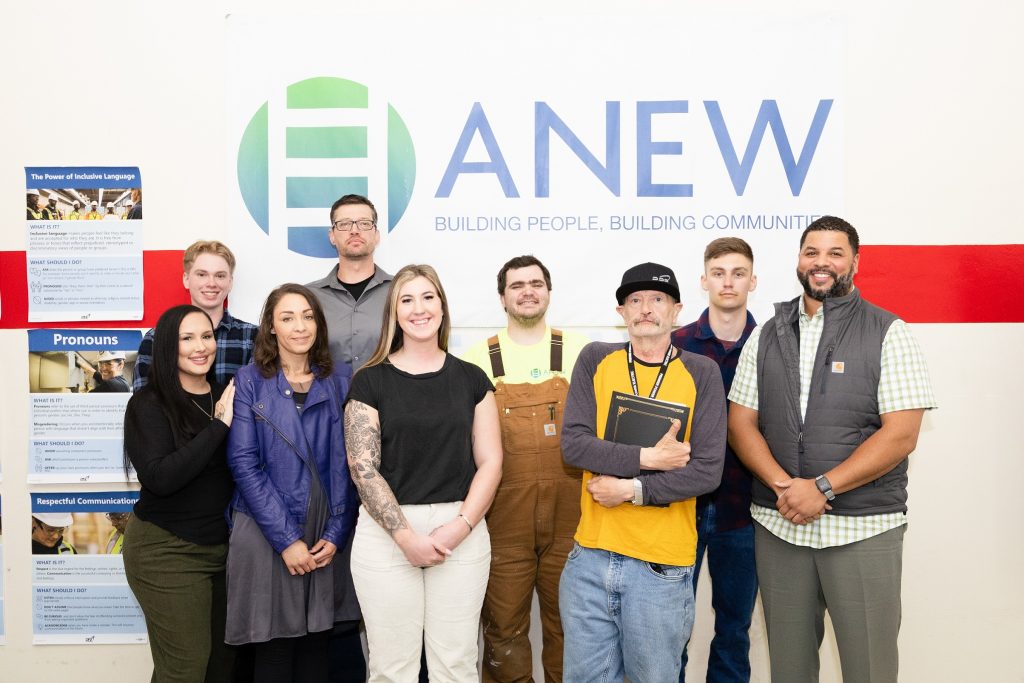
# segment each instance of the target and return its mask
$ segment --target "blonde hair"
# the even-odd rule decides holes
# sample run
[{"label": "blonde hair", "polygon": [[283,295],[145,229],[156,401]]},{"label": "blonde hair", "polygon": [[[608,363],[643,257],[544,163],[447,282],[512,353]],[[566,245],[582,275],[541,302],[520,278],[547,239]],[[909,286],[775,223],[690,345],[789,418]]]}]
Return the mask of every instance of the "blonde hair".
[{"label": "blonde hair", "polygon": [[236,262],[233,254],[229,248],[221,242],[216,240],[210,241],[198,240],[185,249],[183,259],[183,264],[184,272],[188,273],[196,260],[202,253],[210,253],[222,257],[227,263],[229,267],[229,271],[233,274]]},{"label": "blonde hair", "polygon": [[387,297],[387,303],[382,321],[380,339],[375,351],[363,367],[369,367],[383,363],[389,355],[401,349],[403,345],[403,333],[397,319],[397,310],[399,295],[405,285],[418,277],[424,277],[434,286],[441,301],[443,317],[438,334],[438,348],[447,352],[451,325],[447,297],[436,272],[433,267],[425,264],[410,264],[399,270],[391,282]]}]

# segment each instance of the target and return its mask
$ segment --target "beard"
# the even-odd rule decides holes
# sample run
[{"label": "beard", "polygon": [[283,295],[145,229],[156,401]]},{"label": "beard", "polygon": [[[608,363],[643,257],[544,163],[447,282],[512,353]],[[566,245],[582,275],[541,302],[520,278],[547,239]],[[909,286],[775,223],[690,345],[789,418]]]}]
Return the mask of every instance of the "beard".
[{"label": "beard", "polygon": [[827,298],[834,298],[844,296],[850,293],[853,287],[853,275],[852,270],[839,277],[833,270],[826,270],[833,277],[833,284],[826,289],[815,289],[812,285],[810,279],[811,272],[823,272],[820,270],[816,271],[812,270],[802,273],[798,270],[797,275],[806,295],[817,301],[823,301]]},{"label": "beard", "polygon": [[543,322],[545,318],[546,310],[542,310],[532,314],[526,315],[517,313],[514,311],[507,311],[509,317],[513,320],[520,326],[526,328],[531,328]]}]

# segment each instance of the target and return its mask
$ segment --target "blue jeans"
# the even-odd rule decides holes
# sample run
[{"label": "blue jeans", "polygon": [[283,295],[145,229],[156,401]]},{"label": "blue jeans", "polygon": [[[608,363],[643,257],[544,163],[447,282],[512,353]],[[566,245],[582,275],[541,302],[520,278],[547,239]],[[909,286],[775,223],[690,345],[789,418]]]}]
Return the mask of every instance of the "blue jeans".
[{"label": "blue jeans", "polygon": [[625,675],[633,683],[663,683],[676,679],[679,674],[681,654],[692,629],[694,610],[692,587],[692,567],[657,565],[603,550],[587,548],[575,544],[567,561],[560,580],[559,603],[564,635],[564,683],[620,683]]},{"label": "blue jeans", "polygon": [[[749,656],[749,631],[758,588],[754,551],[754,524],[724,532],[715,532],[715,504],[698,507],[697,514],[698,545],[693,578],[693,587],[695,594],[705,548],[707,552],[712,588],[712,604],[715,614],[715,634],[711,642],[706,681],[710,683],[734,682],[749,682],[751,674]],[[687,655],[684,649],[679,682],[684,683]]]}]

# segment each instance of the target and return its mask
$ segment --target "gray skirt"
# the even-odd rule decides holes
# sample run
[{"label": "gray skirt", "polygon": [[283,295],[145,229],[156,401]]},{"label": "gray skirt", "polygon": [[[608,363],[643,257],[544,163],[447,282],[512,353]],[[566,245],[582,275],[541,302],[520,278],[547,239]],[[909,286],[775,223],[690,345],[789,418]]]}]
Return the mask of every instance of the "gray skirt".
[{"label": "gray skirt", "polygon": [[[233,645],[265,642],[277,638],[297,637],[332,629],[335,620],[334,569],[339,559],[340,549],[331,564],[301,576],[290,574],[281,556],[270,546],[256,522],[245,513],[234,512],[227,564],[227,586],[228,592],[226,642]],[[304,533],[304,540],[310,548],[321,538],[328,515],[328,510],[324,492],[318,481],[314,479]]]}]

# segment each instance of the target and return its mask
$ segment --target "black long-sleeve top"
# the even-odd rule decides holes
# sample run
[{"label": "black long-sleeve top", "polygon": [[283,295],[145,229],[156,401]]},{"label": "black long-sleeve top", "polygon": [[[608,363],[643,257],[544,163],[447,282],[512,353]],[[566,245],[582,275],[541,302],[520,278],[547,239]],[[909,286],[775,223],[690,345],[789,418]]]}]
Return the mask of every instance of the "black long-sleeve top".
[{"label": "black long-sleeve top", "polygon": [[[133,394],[125,413],[124,447],[142,485],[139,499],[134,508],[137,517],[160,527],[187,541],[201,545],[213,545],[227,542],[228,532],[225,511],[234,492],[234,485],[226,460],[226,439],[229,429],[222,421],[210,418],[207,412],[212,413],[211,394],[188,395],[191,399],[186,415],[196,435],[181,446],[176,446],[170,421],[162,409],[156,393],[148,386]],[[223,394],[223,386],[211,383],[213,403]]]}]

